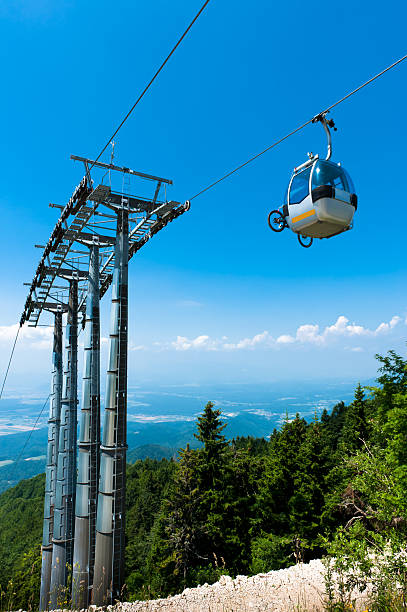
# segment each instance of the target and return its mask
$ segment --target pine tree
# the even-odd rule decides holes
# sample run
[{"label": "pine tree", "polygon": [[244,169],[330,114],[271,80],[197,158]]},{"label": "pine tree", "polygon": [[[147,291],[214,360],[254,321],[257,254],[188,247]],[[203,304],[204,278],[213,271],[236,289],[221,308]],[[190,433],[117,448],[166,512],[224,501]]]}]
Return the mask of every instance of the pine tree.
[{"label": "pine tree", "polygon": [[250,570],[249,565],[251,553],[251,530],[256,514],[256,497],[258,490],[258,485],[263,470],[264,458],[257,454],[258,448],[232,448],[227,454],[226,468],[224,472],[222,532],[222,554],[228,571],[237,574],[245,574]]},{"label": "pine tree", "polygon": [[369,435],[369,428],[366,413],[366,405],[367,403],[363,389],[359,382],[355,392],[355,398],[348,408],[346,412],[344,425],[342,433],[342,444],[345,450],[349,452],[354,452],[360,449],[367,440]]},{"label": "pine tree", "polygon": [[194,436],[203,444],[203,448],[198,450],[197,473],[199,490],[202,495],[199,511],[205,530],[206,536],[203,541],[200,553],[202,557],[212,560],[216,567],[219,558],[224,558],[225,552],[225,540],[228,528],[225,518],[225,507],[230,502],[227,482],[227,465],[228,461],[227,452],[228,444],[222,432],[226,425],[221,420],[221,413],[220,409],[214,409],[213,402],[208,402],[197,422],[198,433]]},{"label": "pine tree", "polygon": [[288,505],[289,506],[291,530],[297,538],[307,541],[308,545],[313,545],[321,530],[321,513],[324,503],[324,486],[326,477],[333,464],[333,460],[329,434],[316,417],[313,423],[309,425],[304,439],[298,452],[298,461],[299,467],[294,480],[294,491]]},{"label": "pine tree", "polygon": [[188,570],[201,558],[200,551],[202,547],[202,540],[205,534],[205,529],[201,521],[200,505],[202,500],[202,495],[198,487],[198,474],[197,467],[198,451],[191,450],[188,443],[186,448],[181,450],[178,468],[176,473],[174,490],[169,503],[169,512],[167,532],[169,537],[169,544],[174,554],[176,571],[181,574],[185,586]]},{"label": "pine tree", "polygon": [[407,393],[396,393],[393,399],[393,408],[387,411],[386,417],[386,421],[381,427],[381,432],[384,437],[383,444],[386,448],[386,453],[390,461],[397,466],[397,472],[407,491]]},{"label": "pine tree", "polygon": [[269,456],[265,459],[265,466],[259,489],[258,499],[259,527],[266,533],[273,533],[277,535],[286,535],[291,528],[289,518],[288,503],[294,492],[294,481],[300,468],[299,451],[306,435],[307,426],[305,420],[298,415],[291,422],[287,419],[280,432],[273,435],[270,444]]},{"label": "pine tree", "polygon": [[386,356],[376,355],[376,358],[381,365],[379,369],[379,376],[377,380],[381,387],[375,389],[375,403],[378,428],[379,431],[386,421],[388,411],[395,407],[395,400],[398,394],[407,394],[407,361],[391,349]]},{"label": "pine tree", "polygon": [[201,462],[201,467],[200,471],[201,479],[201,486],[207,490],[216,487],[220,476],[220,467],[224,460],[224,452],[228,444],[222,432],[226,426],[220,419],[221,411],[218,409],[214,409],[214,403],[208,402],[205,407],[203,413],[199,416],[197,425],[198,433],[194,435],[204,446],[200,454]]},{"label": "pine tree", "polygon": [[167,570],[174,564],[174,571],[181,579],[180,587],[198,580],[206,581],[211,579],[217,561],[224,553],[227,528],[225,524],[225,513],[227,490],[227,463],[226,452],[228,445],[222,432],[225,427],[220,418],[221,412],[214,408],[214,404],[210,401],[198,418],[196,438],[203,444],[202,448],[192,451],[188,445],[181,453],[173,490],[168,502],[166,531],[168,538]]},{"label": "pine tree", "polygon": [[343,401],[341,401],[334,406],[330,414],[329,415],[325,408],[321,416],[321,424],[326,430],[330,438],[332,448],[336,449],[341,438],[344,424],[346,411],[347,409]]}]

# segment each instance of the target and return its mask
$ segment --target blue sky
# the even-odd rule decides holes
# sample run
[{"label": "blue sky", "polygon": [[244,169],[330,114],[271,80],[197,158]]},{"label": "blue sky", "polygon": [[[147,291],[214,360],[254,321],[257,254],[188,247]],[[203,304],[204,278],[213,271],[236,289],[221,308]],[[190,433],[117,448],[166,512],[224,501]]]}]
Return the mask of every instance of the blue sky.
[{"label": "blue sky", "polygon": [[[310,126],[192,203],[191,210],[144,247],[130,265],[130,382],[155,381],[190,383],[205,381],[232,382],[334,377],[368,378],[375,373],[374,353],[393,348],[405,353],[407,302],[404,246],[405,242],[406,196],[404,191],[406,124],[403,117],[407,88],[407,62],[335,109],[334,160],[341,161],[351,174],[360,200],[354,230],[331,240],[317,242],[310,250],[300,248],[293,234],[272,235],[265,222],[270,209],[279,206],[293,166],[303,162],[307,151],[325,152],[325,138],[320,126]],[[405,53],[407,6],[403,1],[334,1],[321,8],[295,0],[287,3],[258,0],[253,3],[213,0],[117,138],[116,163],[174,179],[169,198],[182,201],[327,106]],[[40,253],[32,245],[45,242],[58,216],[48,202],[65,203],[81,177],[81,167],[69,160],[70,154],[95,156],[202,2],[92,1],[6,0],[0,5],[2,82],[1,211],[2,299],[0,305],[0,368],[4,370],[14,329],[26,298],[22,282],[31,280]],[[49,382],[49,330],[43,330],[23,333],[10,377],[10,387]],[[107,335],[108,301],[104,299],[102,334]]]}]

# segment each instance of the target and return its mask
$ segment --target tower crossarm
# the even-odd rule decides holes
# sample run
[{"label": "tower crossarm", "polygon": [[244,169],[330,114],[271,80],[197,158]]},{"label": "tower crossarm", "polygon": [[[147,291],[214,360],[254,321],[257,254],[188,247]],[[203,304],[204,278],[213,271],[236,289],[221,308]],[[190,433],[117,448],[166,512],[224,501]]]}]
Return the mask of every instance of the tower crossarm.
[{"label": "tower crossarm", "polygon": [[[52,205],[62,211],[46,245],[35,245],[43,251],[28,292],[20,323],[28,322],[31,327],[37,326],[44,311],[53,313],[59,310],[65,312],[67,308],[70,280],[76,279],[78,283],[79,311],[84,319],[88,270],[88,255],[86,247],[96,242],[100,248],[100,298],[104,295],[112,281],[115,238],[115,220],[119,209],[126,208],[129,214],[129,260],[156,234],[172,221],[189,209],[189,202],[184,204],[174,201],[161,201],[157,199],[162,184],[172,185],[172,180],[134,171],[127,168],[98,162],[93,165],[109,171],[113,170],[156,182],[153,197],[149,198],[135,196],[119,191],[114,191],[102,182],[95,187],[88,170],[64,207]],[[92,160],[71,155],[72,159],[84,162],[87,169],[93,164]]]},{"label": "tower crossarm", "polygon": [[[171,222],[189,209],[189,202],[182,204],[178,202],[172,201],[157,205],[150,214],[143,217],[140,221],[129,233],[129,253],[128,258],[129,260],[156,234],[163,229]],[[102,297],[109,287],[112,281],[113,263],[113,252],[107,259],[101,269],[101,275],[105,276],[101,282],[100,295]]]},{"label": "tower crossarm", "polygon": [[[50,310],[43,305],[51,300],[55,302],[55,297],[51,292],[55,279],[64,276],[61,272],[67,256],[76,239],[76,235],[86,224],[92,215],[95,208],[87,206],[87,199],[93,189],[85,176],[75,190],[67,204],[63,209],[46,245],[30,286],[23,313],[20,320],[21,325],[27,320],[33,326],[37,325],[43,309]],[[58,290],[57,301],[67,304],[68,287],[63,290]],[[80,281],[81,270],[78,270],[78,277]],[[73,265],[70,272],[74,275]]]}]

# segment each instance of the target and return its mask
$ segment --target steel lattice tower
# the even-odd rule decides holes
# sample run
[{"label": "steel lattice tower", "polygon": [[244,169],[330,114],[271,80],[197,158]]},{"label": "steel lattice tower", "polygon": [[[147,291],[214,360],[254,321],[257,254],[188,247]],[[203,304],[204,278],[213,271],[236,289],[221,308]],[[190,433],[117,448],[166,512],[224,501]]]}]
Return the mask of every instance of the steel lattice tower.
[{"label": "steel lattice tower", "polygon": [[[45,246],[37,245],[43,252],[31,283],[21,319],[21,325],[37,326],[44,311],[55,315],[55,327],[53,389],[60,389],[63,378],[59,434],[57,429],[60,391],[54,393],[50,416],[46,498],[44,508],[43,564],[41,580],[41,609],[58,608],[58,600],[69,601],[68,575],[73,570],[73,605],[77,608],[87,607],[91,588],[93,602],[104,604],[120,597],[124,579],[126,458],[127,366],[128,322],[128,263],[149,240],[189,209],[190,204],[158,199],[161,187],[173,184],[171,180],[92,159],[70,156],[84,164],[85,174],[65,206],[50,205],[61,210],[60,216]],[[105,402],[103,440],[100,446],[100,423],[99,302],[112,284],[109,361]],[[76,483],[77,373],[78,319],[81,314],[85,334],[84,366],[79,443],[79,477]],[[155,184],[152,196],[135,196],[130,193],[130,176]],[[62,371],[62,315],[68,312],[65,342],[64,366]],[[116,192],[112,186],[111,173],[121,173],[122,189]],[[101,177],[95,188],[93,177],[99,173]],[[105,176],[109,176],[109,184],[104,183]]]},{"label": "steel lattice tower", "polygon": [[100,334],[99,277],[99,244],[95,237],[95,243],[90,245],[89,262],[89,275],[86,301],[83,382],[80,428],[78,444],[78,477],[76,490],[75,525],[75,539],[73,561],[72,604],[75,609],[87,609],[89,602],[89,587],[93,582],[93,576],[95,549],[96,507],[99,476],[100,418]]},{"label": "steel lattice tower", "polygon": [[72,566],[73,541],[74,533],[74,508],[76,481],[77,401],[77,347],[78,325],[78,280],[72,277],[70,284],[66,334],[65,356],[59,437],[54,523],[53,548],[51,574],[50,595],[51,609],[58,609],[61,598],[66,598],[67,579],[69,570]]},{"label": "steel lattice tower", "polygon": [[110,333],[109,342],[109,357],[107,377],[103,435],[101,450],[100,479],[97,513],[95,563],[93,590],[93,604],[104,605],[120,597],[120,592],[123,582],[125,535],[125,495],[126,473],[127,369],[128,323],[128,212],[123,201],[122,206],[117,213],[117,227],[112,288]]},{"label": "steel lattice tower", "polygon": [[56,481],[56,475],[59,435],[62,389],[62,311],[54,313],[53,354],[52,360],[53,368],[48,426],[48,439],[46,473],[42,553],[41,585],[40,600],[40,610],[48,609],[50,597],[50,589],[52,554],[52,546]]}]

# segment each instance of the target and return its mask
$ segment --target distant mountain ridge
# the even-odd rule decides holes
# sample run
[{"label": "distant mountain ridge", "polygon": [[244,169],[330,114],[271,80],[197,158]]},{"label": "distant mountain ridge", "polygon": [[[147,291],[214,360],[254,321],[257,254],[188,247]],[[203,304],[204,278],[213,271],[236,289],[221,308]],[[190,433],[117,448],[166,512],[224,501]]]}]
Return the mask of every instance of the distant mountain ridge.
[{"label": "distant mountain ridge", "polygon": [[[290,384],[289,394],[286,384],[278,383],[259,385],[242,385],[204,386],[191,389],[187,387],[158,388],[154,390],[129,389],[128,412],[128,454],[127,459],[129,463],[149,457],[155,459],[170,458],[188,443],[195,448],[199,444],[193,436],[196,415],[208,399],[214,399],[217,406],[222,409],[222,417],[228,424],[228,437],[249,436],[268,438],[274,429],[279,427],[286,413],[291,415],[298,412],[308,421],[312,420],[315,412],[335,403],[335,397],[345,398],[352,395],[351,383],[333,382],[321,388],[315,383],[305,381],[300,384]],[[32,477],[44,471],[45,459],[30,460],[46,455],[47,428],[44,423],[39,430],[23,431],[0,436],[0,493],[23,479]],[[7,424],[29,426],[31,416],[35,418],[37,407],[33,405],[32,412],[27,412],[27,405],[23,402],[4,400],[7,418],[3,424],[3,430]],[[14,461],[3,466],[2,461]],[[18,465],[14,463],[21,454]]]},{"label": "distant mountain ridge", "polygon": [[[144,422],[140,423],[129,421],[128,426],[128,444],[127,463],[133,463],[138,460],[149,458],[159,460],[177,456],[178,450],[185,447],[188,443],[195,448],[199,446],[193,435],[195,424],[192,420],[166,422]],[[27,439],[27,432],[1,436],[0,462],[12,459],[13,463],[0,466],[0,493],[15,485],[20,481],[38,475],[45,471],[45,454],[47,445],[47,428],[42,428],[32,432],[30,440],[17,465],[13,462],[19,455]],[[231,437],[236,437],[240,435],[253,435],[257,437],[269,436],[280,420],[278,415],[272,419],[249,413],[243,413],[233,418],[226,418],[228,425],[228,431]],[[44,456],[43,460],[28,460],[40,456]]]}]

